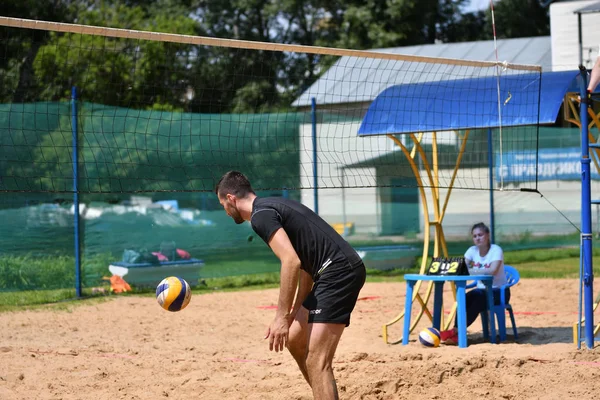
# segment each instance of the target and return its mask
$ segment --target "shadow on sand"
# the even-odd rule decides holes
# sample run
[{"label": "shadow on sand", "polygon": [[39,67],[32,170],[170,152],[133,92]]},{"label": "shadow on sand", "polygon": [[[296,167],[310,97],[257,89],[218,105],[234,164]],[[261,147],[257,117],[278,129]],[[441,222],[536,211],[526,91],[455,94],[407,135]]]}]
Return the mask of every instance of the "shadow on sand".
[{"label": "shadow on sand", "polygon": [[[514,338],[511,327],[507,327],[507,338],[505,343],[513,343],[524,344],[541,345],[555,343],[573,343],[573,331],[571,327],[539,327],[517,326],[518,338],[516,341]],[[482,334],[469,336],[469,344],[487,343]]]}]

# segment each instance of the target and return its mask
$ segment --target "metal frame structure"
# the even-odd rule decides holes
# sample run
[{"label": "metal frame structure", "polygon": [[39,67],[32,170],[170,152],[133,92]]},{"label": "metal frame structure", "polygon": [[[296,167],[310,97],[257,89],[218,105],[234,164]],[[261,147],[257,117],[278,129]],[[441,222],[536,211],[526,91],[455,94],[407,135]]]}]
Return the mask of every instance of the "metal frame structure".
[{"label": "metal frame structure", "polygon": [[[421,143],[423,133],[416,134],[412,133],[408,135],[413,143],[412,150],[408,149],[398,138],[391,134],[386,135],[402,150],[408,161],[417,181],[423,207],[424,225],[423,254],[420,269],[420,274],[424,274],[427,267],[430,242],[430,230],[435,227],[433,257],[443,256],[448,258],[448,252],[443,227],[443,221],[452,190],[453,184],[457,175],[466,146],[470,131],[467,129],[461,140],[460,146],[449,187],[445,197],[440,196],[439,185],[439,174],[437,132],[432,133],[432,163],[430,164]],[[433,323],[433,317],[431,312],[427,307],[435,283],[430,281],[423,296],[419,293],[423,281],[417,281],[413,293],[413,302],[418,302],[421,306],[419,313],[412,321],[410,332],[415,328],[424,313]],[[449,315],[445,322],[442,315],[441,328],[447,330],[457,309],[455,284],[452,283],[452,292],[455,300]],[[402,312],[382,326],[383,339],[386,343],[390,343],[388,339],[388,327],[398,322],[404,318],[405,312]],[[431,219],[428,204],[428,197],[424,181],[429,183],[431,203],[433,207],[433,219]],[[419,158],[421,162],[421,168],[425,176],[423,176],[419,168]],[[401,340],[392,343],[399,343],[402,339]]]},{"label": "metal frame structure", "polygon": [[[423,254],[420,270],[421,275],[425,272],[430,253],[431,228],[435,228],[432,257],[449,257],[443,226],[443,220],[457,173],[461,164],[469,134],[474,129],[488,129],[488,140],[492,139],[490,129],[495,126],[493,120],[475,126],[469,121],[463,121],[461,126],[437,126],[429,131],[411,119],[410,115],[396,115],[391,103],[394,97],[400,98],[406,94],[403,88],[387,88],[381,95],[380,105],[376,98],[363,121],[358,135],[379,135],[384,134],[398,146],[405,156],[416,179],[423,208],[424,227]],[[600,130],[600,116],[590,108],[577,107],[577,103],[585,96],[585,91],[576,92],[575,77],[579,80],[579,90],[587,80],[587,70],[571,71],[543,73],[540,91],[540,103],[537,124],[553,124],[562,104],[565,120],[581,128],[582,146],[581,160],[582,168],[582,191],[581,214],[582,231],[581,258],[581,272],[580,288],[585,285],[585,318],[574,325],[575,340],[579,346],[581,342],[581,325],[586,320],[592,322],[586,329],[585,341],[589,349],[593,347],[594,337],[600,330],[600,325],[593,327],[593,312],[599,307],[600,297],[592,304],[593,286],[593,278],[591,258],[591,204],[600,204],[600,200],[594,201],[590,200],[590,166],[592,158],[596,168],[600,171],[600,136],[596,139],[589,129],[595,126]],[[443,199],[439,192],[438,134],[443,131],[460,131],[462,125],[465,133],[461,138],[460,148],[446,195]],[[421,308],[411,324],[410,333],[418,323],[424,314],[433,322],[432,312],[427,308],[433,289],[431,282],[423,291],[421,287],[422,282],[417,282],[413,295],[413,302],[420,304]],[[398,343],[402,340],[390,342],[388,328],[404,318],[405,312],[403,311],[382,326],[383,338],[386,343]],[[422,143],[424,131],[432,132],[432,152],[427,159]],[[448,329],[456,311],[456,292],[453,286],[454,303],[447,319],[441,323],[442,329]],[[513,111],[505,126],[518,125],[519,112]],[[400,133],[407,135],[412,142],[411,150],[396,137]],[[433,218],[430,214],[429,204],[433,205]],[[398,124],[397,121],[408,121],[408,125]],[[589,148],[593,149],[591,158],[588,152]],[[580,309],[582,304],[580,293]]]},{"label": "metal frame structure", "polygon": [[[582,153],[581,162],[582,166],[581,239],[578,321],[573,324],[573,341],[579,349],[584,340],[587,348],[593,348],[595,340],[600,342],[600,338],[596,338],[600,330],[600,323],[594,326],[593,314],[600,304],[600,293],[593,301],[593,281],[591,215],[591,204],[600,204],[600,200],[591,200],[590,179],[590,163],[593,162],[596,169],[600,172],[600,134],[596,138],[592,132],[594,125],[600,132],[600,114],[595,112],[587,98],[586,91],[587,79],[581,79],[580,84],[582,88],[579,93],[572,92],[565,95],[564,102],[564,119],[580,128]],[[587,72],[583,68],[582,77],[587,77]],[[585,336],[580,332],[584,326]],[[586,100],[582,102],[582,93]],[[591,323],[585,324],[586,320]],[[585,316],[581,317],[584,311]],[[590,158],[590,149],[592,154]]]}]

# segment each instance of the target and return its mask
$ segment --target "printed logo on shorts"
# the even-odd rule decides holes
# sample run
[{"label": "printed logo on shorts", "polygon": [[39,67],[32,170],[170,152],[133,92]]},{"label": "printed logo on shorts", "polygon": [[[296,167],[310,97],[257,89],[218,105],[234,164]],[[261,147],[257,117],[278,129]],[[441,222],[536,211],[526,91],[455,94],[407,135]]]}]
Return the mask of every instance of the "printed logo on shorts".
[{"label": "printed logo on shorts", "polygon": [[311,310],[310,309],[309,314],[320,314],[322,310],[323,309],[316,309],[315,310]]}]

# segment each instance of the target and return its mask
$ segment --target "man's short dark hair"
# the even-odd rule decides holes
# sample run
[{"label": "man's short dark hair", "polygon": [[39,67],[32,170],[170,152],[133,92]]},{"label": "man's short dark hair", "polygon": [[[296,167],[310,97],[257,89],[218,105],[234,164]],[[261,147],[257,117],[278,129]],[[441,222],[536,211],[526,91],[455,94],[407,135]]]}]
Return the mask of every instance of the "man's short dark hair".
[{"label": "man's short dark hair", "polygon": [[220,179],[215,188],[215,192],[219,198],[228,194],[232,194],[239,198],[245,198],[249,194],[255,194],[248,179],[245,175],[238,171],[233,170],[224,174]]}]

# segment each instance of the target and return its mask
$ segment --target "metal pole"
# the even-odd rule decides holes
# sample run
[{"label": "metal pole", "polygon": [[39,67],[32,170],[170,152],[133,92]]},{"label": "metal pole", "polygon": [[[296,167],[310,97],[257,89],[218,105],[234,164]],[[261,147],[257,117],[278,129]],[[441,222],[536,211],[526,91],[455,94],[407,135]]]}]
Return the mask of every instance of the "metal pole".
[{"label": "metal pole", "polygon": [[594,344],[593,283],[592,246],[591,217],[591,186],[589,149],[588,126],[588,112],[589,102],[587,94],[587,69],[582,65],[580,65],[581,76],[580,85],[580,94],[581,102],[580,111],[581,133],[581,177],[582,181],[581,196],[581,239],[583,259],[583,275],[585,314],[585,341],[588,349],[592,349]]},{"label": "metal pole", "polygon": [[599,206],[600,205],[596,204],[596,238],[599,238],[600,236],[600,219]]},{"label": "metal pole", "polygon": [[311,109],[312,131],[313,159],[313,164],[314,200],[314,212],[319,215],[318,190],[318,183],[317,160],[317,132],[316,109],[316,101],[313,96],[311,99]]},{"label": "metal pole", "polygon": [[75,281],[76,297],[82,297],[81,282],[80,242],[79,227],[80,218],[79,214],[78,177],[78,130],[77,107],[77,90],[75,86],[72,87],[71,108],[72,138],[72,144],[73,184],[74,219],[75,272]]},{"label": "metal pole", "polygon": [[578,30],[579,50],[579,65],[583,65],[583,55],[582,34],[582,18],[581,13],[578,13]]},{"label": "metal pole", "polygon": [[[492,129],[488,127],[488,156],[489,178],[489,183],[490,205],[490,221],[491,239],[491,243],[495,243],[495,221],[494,198],[494,192],[493,188],[494,182],[494,164],[492,136]],[[502,174],[502,171],[498,172]]]},{"label": "metal pole", "polygon": [[343,235],[344,237],[348,235],[348,232],[346,226],[347,222],[346,211],[346,206],[345,185],[345,170],[346,169],[342,168],[342,174],[341,178],[342,182],[342,211]]}]

